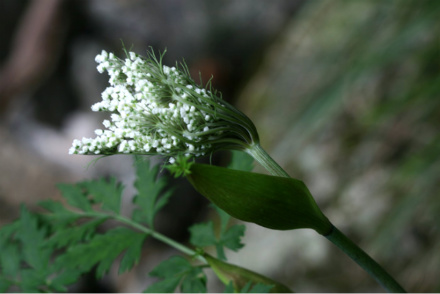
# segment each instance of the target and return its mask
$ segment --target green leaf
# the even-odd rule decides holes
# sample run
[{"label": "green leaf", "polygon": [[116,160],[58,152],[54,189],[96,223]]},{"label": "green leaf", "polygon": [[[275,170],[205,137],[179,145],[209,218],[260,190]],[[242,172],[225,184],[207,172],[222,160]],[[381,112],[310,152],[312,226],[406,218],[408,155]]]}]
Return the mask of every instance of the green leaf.
[{"label": "green leaf", "polygon": [[128,247],[122,259],[120,264],[118,273],[120,274],[129,270],[136,264],[138,263],[141,256],[143,240],[145,240],[143,239],[141,240],[140,240],[136,243],[132,243],[130,247]]},{"label": "green leaf", "polygon": [[241,237],[244,236],[245,229],[245,225],[236,225],[232,226],[228,229],[226,228],[229,220],[230,216],[225,213],[218,208],[215,209],[219,213],[221,221],[221,226],[220,233],[218,238],[216,237],[215,232],[214,225],[212,221],[209,222],[196,224],[189,228],[190,234],[190,243],[196,247],[200,247],[215,246],[217,251],[217,257],[223,260],[226,260],[224,249],[226,247],[234,251],[238,251],[240,249],[244,246],[241,242]]},{"label": "green leaf", "polygon": [[253,157],[242,151],[232,150],[231,162],[229,163],[228,168],[236,170],[245,171],[252,171],[254,167],[254,161]]},{"label": "green leaf", "polygon": [[206,278],[201,268],[192,266],[185,258],[178,256],[174,256],[169,259],[162,262],[150,272],[150,276],[161,278],[162,280],[155,283],[146,289],[146,292],[150,293],[154,292],[163,293],[167,293],[174,292],[181,281],[182,283],[181,288],[182,292],[206,292]]},{"label": "green leaf", "polygon": [[66,227],[61,230],[56,231],[54,235],[48,240],[48,244],[55,247],[55,248],[59,248],[67,246],[71,246],[80,242],[86,241],[90,239],[94,235],[96,228],[106,220],[109,218],[107,217],[100,217],[81,224],[75,224],[69,227]]},{"label": "green leaf", "polygon": [[20,272],[21,279],[20,288],[21,288],[21,292],[41,292],[42,288],[44,287],[46,283],[46,279],[50,273],[46,271],[42,271],[31,269],[25,269]]},{"label": "green leaf", "polygon": [[181,291],[184,293],[205,293],[207,292],[206,283],[206,278],[204,274],[201,269],[197,268],[193,268],[193,271],[188,275],[185,278],[182,282]]},{"label": "green leaf", "polygon": [[23,206],[21,208],[20,221],[20,225],[17,232],[17,238],[21,241],[22,245],[22,250],[24,259],[28,265],[37,270],[42,271],[46,270],[49,263],[50,256],[51,254],[51,250],[45,246],[46,240],[45,242],[47,228],[39,228],[37,218],[33,215]]},{"label": "green leaf", "polygon": [[145,293],[173,293],[178,286],[180,282],[181,278],[180,276],[175,276],[177,277],[173,277],[162,280],[155,283],[148,287],[144,292]]},{"label": "green leaf", "polygon": [[217,239],[214,233],[214,226],[212,221],[208,221],[210,222],[203,223],[199,223],[194,225],[189,228],[190,234],[190,243],[195,246],[198,247],[205,247],[214,245],[217,243]]},{"label": "green leaf", "polygon": [[166,165],[165,168],[168,169],[171,174],[176,178],[180,177],[181,176],[186,176],[190,174],[190,169],[191,167],[194,163],[194,161],[190,160],[190,157],[180,155],[175,158],[175,163]]},{"label": "green leaf", "polygon": [[59,273],[49,281],[49,288],[52,289],[48,292],[67,292],[67,288],[66,285],[70,285],[77,281],[80,276],[83,273],[77,270],[65,270],[60,273]]},{"label": "green leaf", "polygon": [[252,222],[271,229],[282,230],[287,230],[303,228],[311,228],[324,235],[328,234],[333,226],[320,210],[309,191],[303,182],[296,179],[272,176],[240,171],[219,167],[201,164],[194,164],[188,179],[199,192],[219,207],[234,217],[243,221]]},{"label": "green leaf", "polygon": [[50,212],[45,214],[41,215],[44,220],[49,223],[52,228],[56,230],[59,230],[63,228],[67,225],[75,221],[83,216],[73,211],[69,210],[60,202],[52,200],[39,201],[39,205]]},{"label": "green leaf", "polygon": [[153,277],[164,278],[171,277],[176,275],[181,276],[192,269],[192,265],[184,258],[180,256],[174,256],[162,262],[151,271],[149,275]]},{"label": "green leaf", "polygon": [[[255,286],[259,284],[263,285],[270,286],[270,291],[276,293],[290,293],[292,292],[288,287],[269,278],[254,272],[235,265],[230,264],[213,257],[206,253],[202,256],[204,256],[210,266],[219,279],[227,286],[225,291],[232,292],[247,291],[248,291],[251,284]],[[256,290],[263,290],[260,285]],[[233,287],[233,291],[231,291],[231,283]]]},{"label": "green leaf", "polygon": [[219,243],[230,249],[234,251],[238,251],[240,249],[245,245],[241,243],[241,237],[243,237],[246,229],[244,225],[234,225],[229,228],[221,237]]},{"label": "green leaf", "polygon": [[8,292],[8,290],[13,284],[12,282],[1,276],[0,277],[0,293],[4,293]]},{"label": "green leaf", "polygon": [[149,161],[137,160],[135,162],[137,178],[134,185],[139,193],[134,197],[133,202],[137,207],[133,212],[133,220],[140,223],[145,222],[151,227],[153,227],[154,218],[157,212],[167,203],[169,198],[172,194],[172,190],[165,191],[167,184],[166,180],[162,177],[158,177],[159,167],[157,166],[150,168]]},{"label": "green leaf", "polygon": [[0,251],[3,247],[2,246],[6,245],[9,243],[9,239],[12,238],[12,237],[20,227],[20,221],[18,220],[12,223],[5,225],[0,228]]},{"label": "green leaf", "polygon": [[229,222],[231,218],[231,216],[227,213],[214,204],[211,204],[214,208],[219,216],[220,218],[220,231],[222,235],[226,230]]},{"label": "green leaf", "polygon": [[120,210],[122,192],[124,188],[122,184],[118,183],[114,177],[109,180],[102,179],[91,181],[84,182],[77,184],[81,187],[87,190],[87,194],[97,203],[102,203],[101,209],[105,211],[114,212],[115,214],[119,214]]},{"label": "green leaf", "polygon": [[80,185],[66,184],[57,184],[58,190],[59,188],[61,192],[63,197],[67,200],[68,204],[81,210],[87,212],[91,212],[92,210],[91,204],[83,190]]},{"label": "green leaf", "polygon": [[[16,221],[12,223],[4,226],[0,228],[0,270],[1,276],[8,276],[12,277],[16,276],[19,270],[21,258],[19,250],[19,243],[12,237],[16,232],[20,226],[20,221]],[[6,280],[3,282],[6,284]]]},{"label": "green leaf", "polygon": [[1,274],[4,276],[14,277],[18,274],[20,267],[20,260],[21,262],[20,254],[17,242],[10,241],[10,243],[5,245],[1,247],[0,262]]},{"label": "green leaf", "polygon": [[223,292],[224,293],[235,293],[235,291],[234,286],[232,281],[229,281],[229,282],[226,286]]},{"label": "green leaf", "polygon": [[70,272],[69,275],[70,279],[63,279],[51,263],[51,258],[56,247],[47,240],[49,228],[46,222],[41,222],[38,216],[31,213],[23,206],[19,220],[0,229],[0,266],[2,270],[0,277],[0,290],[6,291],[9,286],[15,284],[20,288],[21,292],[39,292],[44,291],[55,292],[66,291],[64,282],[73,283],[78,277],[80,273]]},{"label": "green leaf", "polygon": [[252,282],[250,281],[246,283],[242,288],[241,290],[240,288],[240,293],[248,293],[252,285]]},{"label": "green leaf", "polygon": [[107,272],[114,261],[123,251],[132,247],[141,246],[146,236],[145,234],[138,233],[123,227],[119,227],[111,230],[101,235],[94,236],[89,242],[81,244],[68,248],[67,252],[56,260],[57,269],[77,269],[83,272],[89,271],[94,265],[98,265],[97,270],[97,276],[100,278]]}]

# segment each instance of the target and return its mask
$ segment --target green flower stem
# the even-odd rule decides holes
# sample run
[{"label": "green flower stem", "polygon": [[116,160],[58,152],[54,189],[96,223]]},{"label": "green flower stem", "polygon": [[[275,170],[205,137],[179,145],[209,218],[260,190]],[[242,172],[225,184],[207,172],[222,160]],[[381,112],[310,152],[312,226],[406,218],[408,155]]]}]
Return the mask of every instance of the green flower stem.
[{"label": "green flower stem", "polygon": [[366,253],[335,227],[334,226],[332,232],[324,237],[328,239],[351,258],[367,272],[381,285],[389,292],[396,293],[402,293],[406,291],[375,261]]},{"label": "green flower stem", "polygon": [[[346,254],[357,263],[381,285],[389,292],[394,292],[401,293],[405,291],[382,267],[360,248],[335,227],[334,227],[330,234],[326,235],[325,237],[332,242]],[[290,177],[270,156],[257,142],[245,151],[250,155],[273,175],[281,177]]]},{"label": "green flower stem", "polygon": [[285,177],[289,178],[290,176],[273,160],[267,152],[263,149],[259,143],[254,143],[248,149],[244,150],[250,155],[257,161],[268,171],[273,175],[281,177]]},{"label": "green flower stem", "polygon": [[[156,239],[168,245],[185,254],[190,256],[195,257],[205,264],[207,263],[206,259],[195,251],[169,238],[164,235],[157,232],[150,228],[144,226],[138,223],[134,222],[130,219],[119,215],[110,216],[120,222],[128,225]],[[92,213],[87,215],[91,217],[110,217],[106,214]]]}]

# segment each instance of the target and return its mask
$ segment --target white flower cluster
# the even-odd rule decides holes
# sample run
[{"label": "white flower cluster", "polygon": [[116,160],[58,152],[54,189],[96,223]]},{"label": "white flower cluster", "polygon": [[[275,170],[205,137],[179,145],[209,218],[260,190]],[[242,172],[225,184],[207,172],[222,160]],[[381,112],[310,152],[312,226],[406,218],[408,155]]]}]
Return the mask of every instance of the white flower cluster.
[{"label": "white flower cluster", "polygon": [[[224,111],[229,105],[209,91],[199,87],[191,80],[187,71],[162,65],[162,55],[158,60],[152,52],[146,57],[142,57],[132,52],[128,52],[126,60],[121,60],[113,54],[103,51],[95,59],[98,64],[97,68],[100,73],[107,71],[110,77],[109,82],[110,86],[102,92],[102,101],[92,105],[92,111],[106,111],[111,112],[111,120],[103,120],[105,130],[97,129],[95,132],[97,137],[93,139],[89,138],[74,141],[69,154],[116,154],[120,153],[145,154],[159,154],[169,156],[184,154],[188,156],[199,156],[204,155],[225,144],[225,130],[228,130],[228,124],[238,124],[228,117],[232,111]],[[233,131],[229,137],[236,141],[237,136]]]}]

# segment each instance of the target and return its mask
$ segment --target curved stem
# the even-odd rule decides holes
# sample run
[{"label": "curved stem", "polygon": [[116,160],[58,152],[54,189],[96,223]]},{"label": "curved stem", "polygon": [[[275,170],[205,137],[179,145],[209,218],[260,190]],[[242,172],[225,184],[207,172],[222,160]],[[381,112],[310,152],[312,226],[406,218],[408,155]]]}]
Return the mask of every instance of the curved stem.
[{"label": "curved stem", "polygon": [[381,266],[359,247],[355,244],[347,237],[340,231],[334,226],[330,234],[324,236],[350,257],[367,272],[381,285],[389,292],[396,293],[402,293],[406,291],[395,281],[393,277],[388,274]]},{"label": "curved stem", "polygon": [[273,175],[281,177],[285,177],[289,178],[290,177],[270,156],[260,145],[259,143],[255,143],[250,146],[250,148],[246,149],[245,152],[246,152],[250,155],[257,161],[267,170]]}]

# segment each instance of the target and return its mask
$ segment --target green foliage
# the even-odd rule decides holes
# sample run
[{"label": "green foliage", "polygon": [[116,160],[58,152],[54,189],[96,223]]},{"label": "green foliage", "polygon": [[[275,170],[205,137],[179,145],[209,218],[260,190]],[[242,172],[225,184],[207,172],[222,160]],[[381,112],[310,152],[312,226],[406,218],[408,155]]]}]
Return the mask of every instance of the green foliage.
[{"label": "green foliage", "polygon": [[175,162],[172,164],[166,165],[166,167],[175,178],[177,178],[181,176],[186,176],[190,174],[191,173],[190,169],[191,167],[194,163],[195,162],[189,159],[191,158],[181,155],[180,155],[175,158]]},{"label": "green foliage", "polygon": [[196,224],[189,228],[191,234],[190,241],[191,244],[197,247],[202,247],[215,246],[217,253],[217,257],[222,260],[226,260],[226,256],[224,251],[224,247],[232,250],[237,251],[245,245],[241,243],[241,239],[244,235],[245,229],[245,225],[234,225],[228,228],[227,225],[230,219],[229,215],[217,207],[215,208],[220,217],[220,226],[219,235],[217,238],[215,231],[214,224],[212,221]]},{"label": "green foliage", "polygon": [[124,187],[120,184],[117,183],[115,178],[110,178],[109,182],[104,179],[93,181],[82,182],[79,186],[87,191],[94,203],[102,203],[101,209],[104,211],[119,214],[120,210],[121,198]]},{"label": "green foliage", "polygon": [[[23,206],[19,220],[0,229],[0,289],[3,293],[13,286],[25,292],[38,292],[42,291],[59,292],[67,291],[67,286],[75,282],[84,273],[88,272],[96,265],[96,274],[100,278],[108,271],[118,257],[123,255],[119,266],[119,273],[130,270],[139,260],[143,243],[151,231],[148,227],[142,227],[139,222],[145,222],[151,226],[155,215],[166,203],[171,195],[171,191],[165,191],[166,182],[163,178],[157,179],[158,167],[150,168],[149,162],[137,161],[137,177],[135,185],[139,192],[133,200],[137,206],[132,220],[120,215],[123,187],[113,178],[107,181],[103,179],[72,184],[59,184],[58,186],[68,206],[57,201],[47,200],[39,204],[47,212],[38,214],[31,213]],[[97,229],[108,219],[120,221],[132,227],[115,227],[101,234]]]},{"label": "green foliage", "polygon": [[54,231],[54,233],[48,241],[52,245],[56,248],[62,248],[83,242],[88,241],[93,238],[97,227],[109,218],[106,216],[98,217],[82,224],[83,225],[77,225],[74,223],[61,229]]},{"label": "green foliage", "polygon": [[158,178],[159,168],[158,166],[151,168],[148,161],[137,159],[135,161],[137,179],[134,184],[134,185],[137,190],[138,194],[134,197],[133,202],[137,207],[133,212],[133,220],[139,223],[145,223],[152,228],[154,227],[153,221],[156,214],[159,210],[165,206],[169,198],[172,194],[171,190],[166,190],[167,184],[165,178]]},{"label": "green foliage", "polygon": [[[146,292],[168,293],[176,290],[180,286],[180,292],[206,292],[206,277],[200,267],[194,267],[185,259],[179,256],[175,256],[157,266],[149,275],[159,278],[160,280],[149,287]],[[203,249],[210,246],[215,246],[219,260],[226,260],[225,247],[236,252],[244,246],[241,242],[245,229],[245,225],[236,225],[228,226],[231,216],[216,206],[212,204],[219,217],[219,228],[217,231],[212,221],[196,224],[189,228],[190,234],[190,243],[196,247]],[[253,167],[253,160],[250,156],[243,152],[233,151],[231,161],[229,167],[241,170],[251,170]],[[194,163],[180,158],[176,163],[167,167],[175,176],[188,175],[192,172],[190,171],[180,173],[179,171],[192,167]],[[252,288],[246,288],[244,294],[250,289],[250,293],[255,290],[261,293],[267,293],[274,286],[254,283]],[[230,291],[227,284],[225,291]],[[230,265],[230,268],[236,269],[237,267]]]},{"label": "green foliage", "polygon": [[303,228],[311,228],[324,235],[328,234],[333,226],[320,210],[305,184],[301,181],[291,178],[278,177],[248,172],[233,170],[225,168],[200,164],[194,164],[191,169],[191,174],[187,177],[194,187],[204,196],[231,215],[241,220],[255,223],[268,228],[279,230],[289,230]]},{"label": "green foliage", "polygon": [[[152,236],[157,238],[159,234],[153,230],[154,218],[158,211],[166,205],[172,192],[167,186],[167,181],[162,177],[158,177],[159,166],[151,167],[148,161],[135,159],[136,174],[135,186],[137,193],[133,199],[135,207],[131,218],[121,216],[121,199],[124,188],[113,178],[81,182],[76,184],[58,184],[66,204],[58,201],[47,200],[40,203],[45,213],[33,213],[22,207],[20,218],[16,221],[0,228],[0,292],[15,290],[26,292],[64,292],[68,290],[68,286],[76,282],[82,274],[89,272],[94,268],[98,279],[102,277],[120,257],[119,274],[129,270],[139,261],[143,244],[147,237]],[[145,290],[149,292],[174,292],[177,288],[182,292],[206,292],[206,277],[202,266],[196,265],[191,261],[179,256],[175,256],[159,264],[149,275],[160,279]],[[228,226],[231,217],[218,207],[214,207],[219,216],[219,225],[215,227],[213,222],[197,224],[191,227],[191,243],[197,247],[215,246],[219,258],[225,260],[225,248],[236,251],[244,246],[240,241],[246,228],[242,225]],[[251,168],[250,160],[238,152],[233,158],[232,164],[237,168],[246,169]],[[102,226],[107,220],[118,221],[126,226],[117,226],[103,231]],[[270,288],[253,286],[244,290],[255,290],[264,292]],[[171,240],[168,245],[180,247],[175,242]],[[191,250],[187,248],[186,253],[190,254]],[[193,256],[197,257],[196,250]],[[167,237],[162,236],[162,241]],[[203,254],[202,249],[197,249]]]},{"label": "green foliage", "polygon": [[[217,276],[226,286],[225,291],[230,292],[249,292],[247,291],[255,292],[259,291],[281,293],[288,293],[292,292],[288,287],[269,278],[261,275],[257,273],[235,265],[227,263],[210,255],[205,253],[204,257]],[[231,283],[233,288],[231,290]]]},{"label": "green foliage", "polygon": [[67,252],[58,258],[55,263],[55,266],[60,269],[66,268],[69,269],[76,269],[82,272],[88,272],[93,266],[97,265],[97,275],[99,279],[109,270],[114,260],[124,251],[126,251],[120,266],[119,272],[122,272],[132,267],[138,260],[140,255],[142,243],[147,236],[126,228],[120,227],[108,231],[104,234],[98,234],[89,241],[68,248]]},{"label": "green foliage", "polygon": [[186,259],[180,256],[175,256],[162,262],[150,272],[150,276],[151,276],[163,279],[147,288],[146,292],[151,293],[167,293],[174,292],[176,288],[180,285],[180,291],[186,293],[206,293],[206,277],[201,268],[199,267],[195,267]]},{"label": "green foliage", "polygon": [[[57,186],[66,200],[69,205],[78,209],[79,209],[84,212],[89,212],[93,211],[90,201],[85,197],[84,196],[83,190],[80,185],[62,184],[58,184]],[[60,206],[62,204],[49,204],[53,207],[59,205]],[[65,214],[62,215],[65,216]]]},{"label": "green foliage", "polygon": [[[240,240],[244,235],[245,229],[245,225],[234,225],[228,228],[227,227],[230,220],[230,215],[218,207],[213,204],[213,206],[218,214],[220,219],[220,228],[217,236],[213,221],[196,224],[189,228],[191,234],[190,243],[195,246],[201,248],[211,246],[215,246],[218,258],[222,260],[227,260],[224,250],[225,247],[236,252],[244,246]],[[238,170],[247,171],[253,170],[254,159],[244,152],[238,151],[231,151],[231,160],[227,168]]]},{"label": "green foliage", "polygon": [[[79,273],[66,270],[57,270],[50,261],[53,255],[55,248],[47,242],[49,227],[41,223],[37,216],[28,211],[24,206],[21,210],[20,219],[15,222],[0,229],[0,288],[1,292],[7,291],[11,286],[16,285],[23,292],[54,291],[52,292],[66,291],[65,283],[70,283],[74,281],[78,278]],[[67,272],[69,279],[65,276]]]}]

